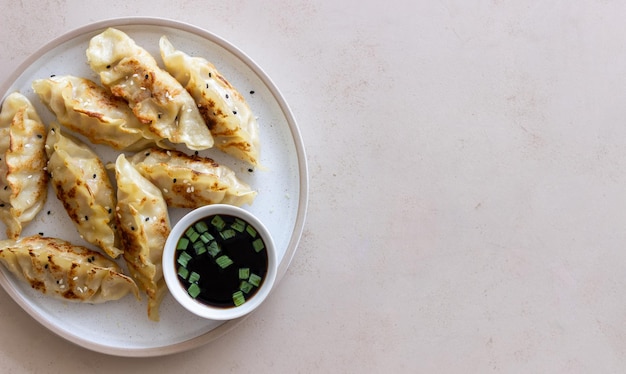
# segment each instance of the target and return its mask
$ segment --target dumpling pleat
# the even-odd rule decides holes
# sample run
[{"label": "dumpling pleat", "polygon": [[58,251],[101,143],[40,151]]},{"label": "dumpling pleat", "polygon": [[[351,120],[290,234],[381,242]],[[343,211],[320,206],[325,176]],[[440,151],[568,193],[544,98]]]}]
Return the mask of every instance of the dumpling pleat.
[{"label": "dumpling pleat", "polygon": [[8,238],[17,238],[21,234],[23,227],[33,220],[37,214],[43,207],[47,198],[48,174],[46,170],[46,155],[44,150],[46,134],[45,126],[31,103],[25,96],[17,92],[9,95],[4,101],[0,115],[0,217],[7,227],[6,233]]}]

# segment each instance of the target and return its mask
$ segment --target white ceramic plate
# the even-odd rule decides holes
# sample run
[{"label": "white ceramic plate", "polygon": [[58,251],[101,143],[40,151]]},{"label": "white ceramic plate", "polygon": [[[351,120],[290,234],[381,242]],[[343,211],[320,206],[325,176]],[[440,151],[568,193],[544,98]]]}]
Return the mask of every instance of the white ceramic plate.
[{"label": "white ceramic plate", "polygon": [[[253,205],[243,207],[258,216],[271,232],[275,240],[279,257],[278,280],[283,276],[294,254],[303,229],[308,197],[308,178],[305,154],[298,128],[285,100],[267,75],[246,55],[228,42],[209,32],[190,25],[170,20],[138,17],[102,21],[70,32],[52,41],[29,58],[0,88],[2,96],[17,90],[26,95],[35,105],[44,122],[48,124],[55,118],[41,103],[31,88],[31,81],[53,75],[73,74],[99,81],[86,62],[85,51],[91,38],[108,27],[116,27],[125,32],[160,61],[158,39],[165,34],[177,48],[212,61],[223,74],[245,97],[259,121],[261,141],[261,162],[267,170],[248,171],[248,166],[212,149],[202,153],[235,170],[242,179],[258,191],[258,196]],[[191,314],[177,304],[169,293],[161,304],[161,322],[149,322],[146,313],[146,301],[139,302],[131,296],[118,301],[99,305],[78,304],[55,300],[38,294],[27,285],[16,280],[4,267],[0,266],[0,283],[12,298],[37,321],[65,339],[92,350],[119,356],[158,356],[187,350],[213,340],[237,325],[241,320],[223,322],[204,320]],[[47,204],[37,217],[23,232],[23,236],[40,233],[61,238],[93,248],[79,237],[53,191],[49,189]],[[114,161],[118,153],[104,146],[93,146],[105,163]],[[175,209],[169,212],[174,224],[187,210]],[[0,238],[5,238],[4,227],[0,223]]]}]

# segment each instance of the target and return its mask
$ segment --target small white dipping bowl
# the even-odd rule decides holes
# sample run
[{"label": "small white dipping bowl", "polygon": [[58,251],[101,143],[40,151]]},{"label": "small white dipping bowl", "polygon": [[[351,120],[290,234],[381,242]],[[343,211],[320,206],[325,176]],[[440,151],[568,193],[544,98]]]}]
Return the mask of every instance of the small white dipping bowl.
[{"label": "small white dipping bowl", "polygon": [[[278,265],[275,247],[270,233],[258,218],[244,209],[234,206],[222,204],[214,204],[195,209],[184,216],[173,228],[166,242],[162,256],[164,278],[171,294],[184,308],[201,317],[214,320],[228,320],[241,317],[253,311],[266,299],[273,287],[276,277]],[[256,293],[242,304],[238,306],[223,307],[207,305],[191,297],[187,290],[178,278],[177,247],[179,240],[190,226],[203,219],[215,215],[233,216],[241,219],[253,227],[264,242],[268,259],[268,268],[265,276]]]}]

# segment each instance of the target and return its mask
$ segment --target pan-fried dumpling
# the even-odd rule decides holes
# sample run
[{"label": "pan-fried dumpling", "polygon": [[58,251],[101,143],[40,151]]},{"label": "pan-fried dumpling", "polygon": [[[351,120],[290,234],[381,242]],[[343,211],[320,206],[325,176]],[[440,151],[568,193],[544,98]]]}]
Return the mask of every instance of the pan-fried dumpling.
[{"label": "pan-fried dumpling", "polygon": [[211,159],[195,155],[191,156],[179,151],[171,150],[166,151],[155,147],[137,153],[129,160],[142,175],[147,178],[161,190],[168,205],[173,207],[194,208],[210,204],[221,203],[235,205],[252,204],[257,194],[245,183],[239,180],[233,171],[226,166],[220,165]]},{"label": "pan-fried dumpling", "polygon": [[90,39],[87,55],[90,66],[100,77],[102,84],[110,89],[113,94],[125,99],[138,119],[149,127],[154,134],[173,143],[183,143],[192,150],[206,149],[213,146],[213,139],[192,97],[169,73],[159,67],[156,61],[147,51],[136,44],[128,35],[116,29],[110,28]]},{"label": "pan-fried dumpling", "polygon": [[48,169],[55,192],[82,237],[88,242],[98,246],[114,259],[123,252],[119,248],[119,239],[116,233],[116,223],[113,210],[116,204],[114,191],[110,179],[102,162],[94,152],[85,144],[78,140],[67,135],[62,135],[58,125],[51,127],[46,144],[46,151],[48,155]]},{"label": "pan-fried dumpling", "polygon": [[45,127],[32,104],[26,97],[16,92],[9,95],[4,101],[0,115],[0,218],[7,226],[6,233],[8,238],[16,239],[21,233],[23,227],[33,220],[45,203],[47,195],[48,174],[46,170],[46,155],[44,150],[46,131]]},{"label": "pan-fried dumpling", "polygon": [[213,136],[217,148],[237,158],[256,166],[259,158],[259,140],[257,120],[244,98],[220,73],[213,64],[201,57],[192,57],[181,51],[176,49],[164,35],[160,40],[160,52],[166,68],[187,90],[195,100],[201,113]]},{"label": "pan-fried dumpling", "polygon": [[74,302],[82,302],[96,304],[120,299],[130,293],[139,298],[138,288],[134,281],[123,273],[118,265],[101,254],[81,246],[74,245],[61,239],[36,236],[0,241],[0,262],[12,273],[22,280],[30,284],[32,288],[46,294],[57,298]]},{"label": "pan-fried dumpling", "polygon": [[163,275],[161,259],[164,246],[171,229],[167,207],[160,190],[138,172],[128,161],[122,153],[116,160],[115,171],[118,188],[117,195],[117,218],[124,251],[123,255],[131,275],[148,296],[148,317],[155,321],[159,321],[159,307],[167,289]]},{"label": "pan-fried dumpling", "polygon": [[67,75],[69,76],[57,76],[45,79],[35,80],[32,85],[33,89],[39,96],[41,100],[56,116],[58,122],[67,128],[83,135],[93,143],[108,145],[116,149],[141,149],[154,142],[143,137],[152,136],[147,127],[136,118],[124,100],[115,96],[91,80]]}]

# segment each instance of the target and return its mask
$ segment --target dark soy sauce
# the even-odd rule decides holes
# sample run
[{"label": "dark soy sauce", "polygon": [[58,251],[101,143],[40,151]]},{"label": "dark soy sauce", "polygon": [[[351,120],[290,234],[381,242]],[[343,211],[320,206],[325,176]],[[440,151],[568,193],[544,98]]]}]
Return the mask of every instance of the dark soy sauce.
[{"label": "dark soy sauce", "polygon": [[[253,230],[257,236],[253,237],[246,229],[241,232],[236,231],[235,237],[224,239],[220,234],[220,230],[210,222],[216,216],[210,216],[194,223],[191,227],[195,227],[198,222],[205,222],[208,232],[214,239],[220,249],[219,254],[212,254],[208,251],[197,255],[191,240],[184,250],[177,250],[177,260],[184,251],[192,257],[187,261],[186,269],[190,275],[193,271],[201,277],[193,282],[189,282],[189,274],[184,279],[179,272],[178,279],[187,290],[195,282],[199,287],[200,293],[194,298],[198,301],[208,305],[226,308],[234,307],[233,294],[241,289],[243,281],[250,281],[241,278],[240,269],[249,269],[249,274],[254,274],[261,278],[259,285],[253,287],[243,294],[246,301],[254,296],[266,276],[268,265],[268,257],[266,248],[256,251],[253,242],[261,237]],[[226,229],[232,226],[236,217],[220,214]],[[218,265],[216,259],[225,255],[233,262],[224,268]],[[248,223],[244,221],[248,228]],[[179,263],[176,268],[180,268]]]}]

